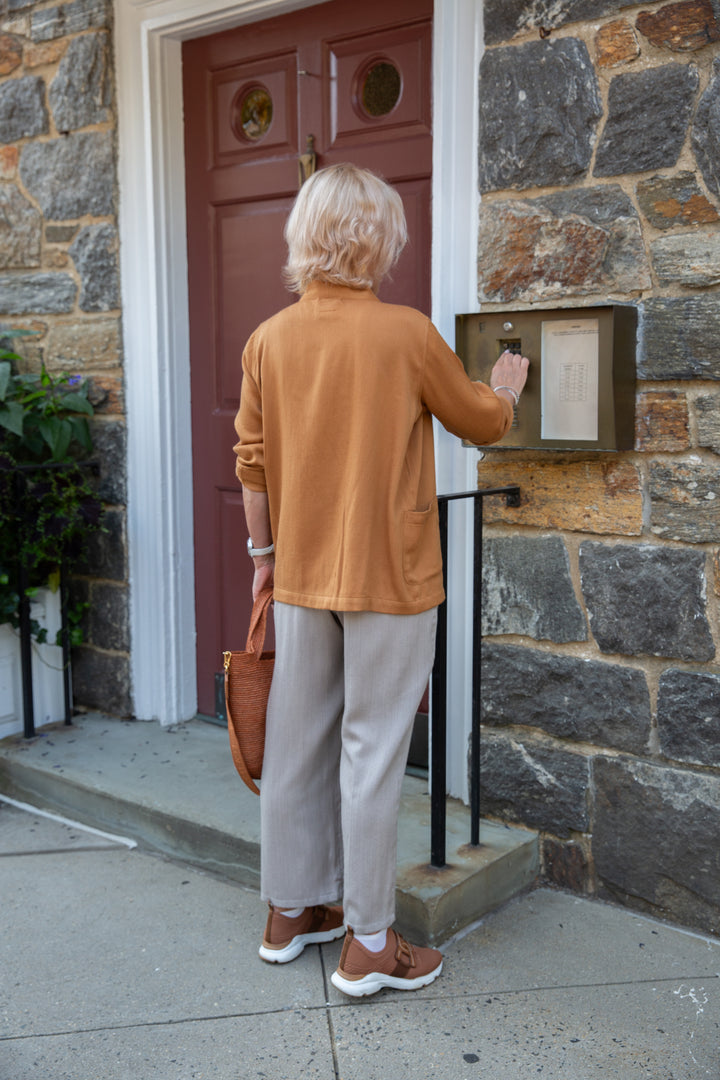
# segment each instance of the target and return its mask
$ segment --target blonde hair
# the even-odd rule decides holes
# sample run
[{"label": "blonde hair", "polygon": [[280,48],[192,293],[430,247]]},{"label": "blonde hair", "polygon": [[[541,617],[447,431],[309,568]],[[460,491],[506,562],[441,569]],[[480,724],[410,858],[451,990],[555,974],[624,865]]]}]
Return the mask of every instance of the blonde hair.
[{"label": "blonde hair", "polygon": [[304,292],[310,282],[316,280],[359,288],[377,288],[397,260],[407,241],[407,229],[403,205],[398,193],[373,173],[350,164],[338,164],[318,171],[307,180],[300,190],[285,227],[288,257],[283,275],[292,291]]}]

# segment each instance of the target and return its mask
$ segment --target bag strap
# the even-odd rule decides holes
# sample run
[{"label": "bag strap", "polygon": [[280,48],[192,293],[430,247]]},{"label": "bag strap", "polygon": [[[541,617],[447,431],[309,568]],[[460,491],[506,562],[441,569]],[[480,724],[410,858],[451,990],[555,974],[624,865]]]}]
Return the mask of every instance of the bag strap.
[{"label": "bag strap", "polygon": [[269,586],[260,592],[253,605],[245,650],[259,659],[262,653],[265,640],[268,614],[273,597],[273,587]]}]

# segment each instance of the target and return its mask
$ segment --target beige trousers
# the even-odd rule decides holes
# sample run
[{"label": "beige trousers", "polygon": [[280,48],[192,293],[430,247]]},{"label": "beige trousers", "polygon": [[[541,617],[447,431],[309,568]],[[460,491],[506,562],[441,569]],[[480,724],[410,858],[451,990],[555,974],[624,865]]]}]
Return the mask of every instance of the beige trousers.
[{"label": "beige trousers", "polygon": [[268,708],[265,752],[261,785],[261,888],[263,898],[288,909],[343,899],[346,923],[359,933],[374,933],[394,922],[398,815],[402,782],[415,714],[432,668],[437,608],[415,615],[393,615],[371,612],[332,612],[275,602],[276,661]]}]

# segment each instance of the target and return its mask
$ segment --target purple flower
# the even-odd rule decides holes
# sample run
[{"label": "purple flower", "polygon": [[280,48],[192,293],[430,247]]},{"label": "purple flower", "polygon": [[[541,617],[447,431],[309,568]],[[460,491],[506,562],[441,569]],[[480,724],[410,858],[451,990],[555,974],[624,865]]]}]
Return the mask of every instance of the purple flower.
[{"label": "purple flower", "polygon": [[75,386],[79,385],[82,381],[82,376],[78,375],[73,375],[68,378],[68,386]]}]

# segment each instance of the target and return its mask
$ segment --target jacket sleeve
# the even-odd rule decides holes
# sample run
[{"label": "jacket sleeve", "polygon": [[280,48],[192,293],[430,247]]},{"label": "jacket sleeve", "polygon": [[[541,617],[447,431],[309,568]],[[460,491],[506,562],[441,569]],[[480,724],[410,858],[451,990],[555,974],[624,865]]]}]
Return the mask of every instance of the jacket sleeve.
[{"label": "jacket sleeve", "polygon": [[235,419],[235,427],[239,440],[233,448],[237,456],[236,465],[236,475],[243,485],[253,491],[263,492],[267,490],[265,471],[262,401],[253,337],[247,345],[242,357],[243,378],[241,392],[240,407]]},{"label": "jacket sleeve", "polygon": [[471,381],[460,360],[447,344],[433,325],[428,321],[424,368],[421,392],[422,402],[450,433],[479,445],[487,445],[500,440],[510,427],[513,419],[513,409],[509,401],[497,395],[484,383]]}]

